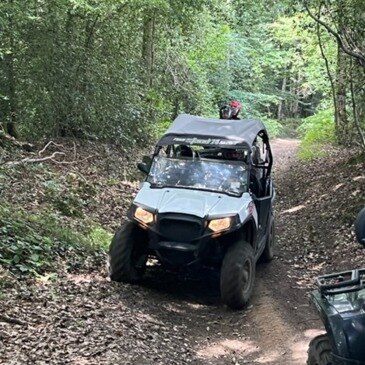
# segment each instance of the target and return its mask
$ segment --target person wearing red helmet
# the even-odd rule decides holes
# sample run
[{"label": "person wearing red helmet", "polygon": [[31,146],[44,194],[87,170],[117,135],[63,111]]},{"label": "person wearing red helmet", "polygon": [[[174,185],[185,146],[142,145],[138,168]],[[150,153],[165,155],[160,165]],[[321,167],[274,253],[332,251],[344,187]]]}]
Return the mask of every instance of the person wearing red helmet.
[{"label": "person wearing red helmet", "polygon": [[236,100],[232,100],[231,102],[230,100],[229,107],[231,108],[232,112],[231,118],[230,119],[238,120],[240,119],[238,115],[241,109],[241,104],[240,102]]}]

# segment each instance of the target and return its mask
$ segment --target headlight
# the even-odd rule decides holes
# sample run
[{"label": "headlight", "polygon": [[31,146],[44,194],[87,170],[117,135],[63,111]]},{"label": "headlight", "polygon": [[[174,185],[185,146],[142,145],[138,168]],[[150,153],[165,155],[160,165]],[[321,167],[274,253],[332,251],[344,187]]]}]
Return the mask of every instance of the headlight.
[{"label": "headlight", "polygon": [[215,219],[210,221],[208,226],[213,232],[217,232],[229,229],[231,225],[231,218],[227,217],[225,218]]},{"label": "headlight", "polygon": [[154,220],[154,215],[150,212],[147,211],[140,207],[137,207],[137,208],[134,214],[134,217],[141,222],[145,224],[148,224],[153,222]]}]

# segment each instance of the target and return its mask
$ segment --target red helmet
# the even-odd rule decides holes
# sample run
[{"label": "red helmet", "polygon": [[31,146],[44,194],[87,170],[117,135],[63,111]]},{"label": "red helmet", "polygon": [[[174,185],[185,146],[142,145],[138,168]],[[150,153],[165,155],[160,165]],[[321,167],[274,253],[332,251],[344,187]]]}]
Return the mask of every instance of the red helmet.
[{"label": "red helmet", "polygon": [[239,108],[240,110],[241,106],[240,102],[236,100],[232,100],[231,102],[230,100],[229,106],[233,108]]},{"label": "red helmet", "polygon": [[241,109],[241,104],[240,102],[236,100],[232,100],[231,102],[230,100],[229,106],[231,107],[233,116],[237,116]]}]

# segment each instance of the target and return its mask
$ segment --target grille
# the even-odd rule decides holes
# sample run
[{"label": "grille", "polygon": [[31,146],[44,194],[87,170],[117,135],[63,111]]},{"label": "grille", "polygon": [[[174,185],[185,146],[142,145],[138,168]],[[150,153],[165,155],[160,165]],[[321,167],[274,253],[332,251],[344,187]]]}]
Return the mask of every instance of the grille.
[{"label": "grille", "polygon": [[200,237],[202,233],[202,221],[194,217],[175,217],[167,216],[165,217],[161,217],[159,221],[159,232],[161,236],[170,241],[181,242],[190,242]]}]

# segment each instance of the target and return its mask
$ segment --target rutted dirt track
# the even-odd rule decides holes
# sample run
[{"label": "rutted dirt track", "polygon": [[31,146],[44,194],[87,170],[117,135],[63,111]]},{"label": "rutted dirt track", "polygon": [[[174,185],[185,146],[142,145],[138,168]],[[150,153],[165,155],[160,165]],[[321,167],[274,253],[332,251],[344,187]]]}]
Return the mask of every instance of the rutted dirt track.
[{"label": "rutted dirt track", "polygon": [[[281,238],[286,236],[285,207],[290,206],[285,186],[278,185],[278,197],[276,207],[276,220],[278,240],[277,256],[272,263],[258,266],[253,297],[249,307],[245,311],[233,312],[221,305],[219,297],[219,279],[217,274],[209,271],[190,276],[163,272],[158,267],[150,270],[142,286],[134,286],[112,283],[106,279],[104,271],[85,275],[71,275],[60,278],[56,283],[39,281],[32,286],[21,286],[10,290],[2,304],[2,310],[9,316],[21,319],[19,324],[0,323],[0,363],[7,364],[217,364],[305,364],[308,343],[322,325],[309,304],[307,292],[297,285],[297,279],[288,274],[288,254],[283,251],[285,244]],[[284,182],[297,148],[297,141],[275,140],[273,146],[276,166],[275,175],[277,181]]]}]

